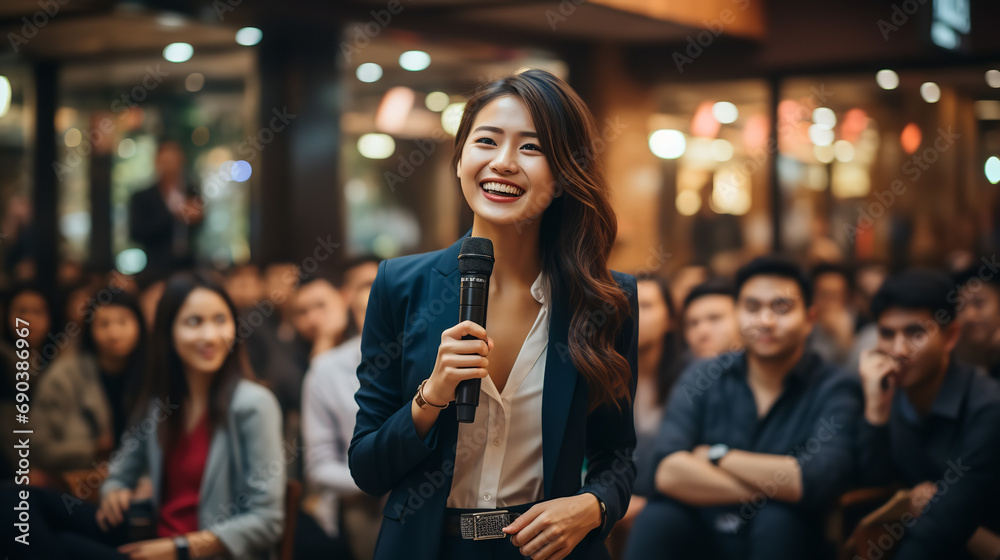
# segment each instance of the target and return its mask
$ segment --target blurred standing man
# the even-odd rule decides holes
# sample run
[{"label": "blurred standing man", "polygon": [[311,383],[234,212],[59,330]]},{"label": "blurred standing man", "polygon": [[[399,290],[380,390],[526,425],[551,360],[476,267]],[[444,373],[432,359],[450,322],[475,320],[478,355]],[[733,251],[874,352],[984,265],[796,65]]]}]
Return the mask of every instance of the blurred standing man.
[{"label": "blurred standing man", "polygon": [[129,212],[129,229],[131,238],[142,245],[147,257],[146,273],[152,279],[162,279],[178,269],[190,267],[194,264],[193,242],[196,231],[204,216],[202,199],[196,195],[194,186],[187,182],[184,176],[185,157],[181,145],[174,141],[165,141],[158,146],[155,162],[157,182],[148,188],[134,193],[130,201]]},{"label": "blurred standing man", "polygon": [[721,279],[707,281],[694,287],[685,298],[682,313],[684,337],[693,358],[698,359],[713,358],[725,352],[736,351],[742,348],[736,317],[735,303],[732,285]]},{"label": "blurred standing man", "polygon": [[797,265],[776,257],[760,257],[739,270],[736,277],[737,317],[746,350],[694,364],[685,372],[672,393],[654,451],[661,459],[655,474],[656,488],[664,495],[650,501],[634,524],[625,559],[723,559],[778,560],[822,557],[825,547],[823,536],[824,516],[829,506],[846,487],[854,470],[855,429],[861,410],[858,382],[808,350],[805,343],[814,323],[809,281]]},{"label": "blurred standing man", "polygon": [[872,300],[872,310],[879,326],[877,347],[862,354],[860,372],[865,394],[864,419],[861,426],[861,473],[865,484],[882,485],[900,482],[910,488],[910,512],[901,516],[895,560],[951,558],[997,558],[1000,553],[1000,515],[996,507],[1000,492],[1000,384],[955,361],[951,355],[959,336],[952,282],[942,273],[914,269],[889,278]]}]

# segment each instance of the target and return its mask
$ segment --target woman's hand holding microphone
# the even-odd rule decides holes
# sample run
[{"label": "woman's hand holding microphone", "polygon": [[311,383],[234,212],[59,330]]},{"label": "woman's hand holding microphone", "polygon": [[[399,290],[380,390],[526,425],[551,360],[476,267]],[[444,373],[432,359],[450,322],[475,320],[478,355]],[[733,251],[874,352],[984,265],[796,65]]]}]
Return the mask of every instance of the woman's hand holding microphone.
[{"label": "woman's hand holding microphone", "polygon": [[[437,417],[440,408],[454,400],[458,384],[463,380],[485,378],[488,374],[487,368],[489,364],[487,356],[494,346],[493,340],[487,336],[485,328],[472,321],[465,321],[442,332],[436,360],[432,373],[423,386],[422,393],[423,397],[430,406],[420,408],[415,401],[411,401],[411,412],[418,435],[422,438],[426,436]],[[462,340],[465,335],[475,335],[476,339]]]}]

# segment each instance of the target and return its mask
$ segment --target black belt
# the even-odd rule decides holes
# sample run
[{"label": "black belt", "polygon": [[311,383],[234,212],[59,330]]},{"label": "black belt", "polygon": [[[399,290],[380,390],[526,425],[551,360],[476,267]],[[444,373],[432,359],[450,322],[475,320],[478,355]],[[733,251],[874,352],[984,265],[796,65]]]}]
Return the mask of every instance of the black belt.
[{"label": "black belt", "polygon": [[521,514],[513,511],[503,510],[490,510],[472,513],[465,513],[458,515],[445,515],[444,533],[449,536],[459,536],[463,539],[470,540],[477,540],[500,539],[509,536],[501,530],[518,518]]}]

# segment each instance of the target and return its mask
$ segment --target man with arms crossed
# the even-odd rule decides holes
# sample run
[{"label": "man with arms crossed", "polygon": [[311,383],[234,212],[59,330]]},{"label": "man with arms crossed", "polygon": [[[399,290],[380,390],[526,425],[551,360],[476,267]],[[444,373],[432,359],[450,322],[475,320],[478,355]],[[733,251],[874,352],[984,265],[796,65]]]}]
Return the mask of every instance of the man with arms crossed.
[{"label": "man with arms crossed", "polygon": [[760,257],[739,270],[736,280],[736,312],[745,350],[694,364],[683,374],[671,396],[654,452],[661,458],[654,478],[661,497],[651,500],[634,525],[626,555],[627,559],[649,558],[796,559],[820,557],[823,547],[823,513],[848,483],[854,467],[855,428],[861,411],[861,396],[856,381],[805,348],[813,322],[809,281],[797,265],[776,257]]}]

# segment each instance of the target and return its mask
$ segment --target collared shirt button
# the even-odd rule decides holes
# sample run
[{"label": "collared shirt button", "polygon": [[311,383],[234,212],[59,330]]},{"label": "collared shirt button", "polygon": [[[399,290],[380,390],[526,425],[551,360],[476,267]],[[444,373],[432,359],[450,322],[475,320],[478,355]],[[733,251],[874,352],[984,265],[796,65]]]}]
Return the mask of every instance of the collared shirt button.
[{"label": "collared shirt button", "polygon": [[497,438],[494,438],[493,442],[495,446],[499,446],[501,443],[501,438],[499,437],[495,437]]},{"label": "collared shirt button", "polygon": [[483,497],[484,499],[484,500],[488,501],[491,500],[492,496],[490,493],[485,493]]}]

